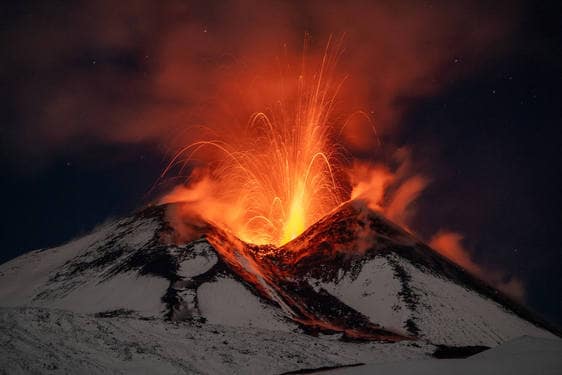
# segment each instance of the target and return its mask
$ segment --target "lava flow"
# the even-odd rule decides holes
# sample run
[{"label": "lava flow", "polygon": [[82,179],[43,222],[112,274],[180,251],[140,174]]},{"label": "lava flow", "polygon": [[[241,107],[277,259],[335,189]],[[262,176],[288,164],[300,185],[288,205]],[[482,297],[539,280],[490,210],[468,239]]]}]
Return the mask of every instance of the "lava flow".
[{"label": "lava flow", "polygon": [[[392,342],[414,339],[406,335],[392,331],[372,322],[364,315],[346,305],[337,298],[314,288],[307,281],[306,275],[316,275],[323,272],[322,278],[349,269],[353,258],[350,254],[341,252],[337,245],[319,252],[315,247],[311,252],[300,241],[294,241],[287,245],[277,248],[270,246],[260,246],[246,243],[219,228],[211,227],[205,232],[206,239],[217,252],[222,262],[239,278],[258,295],[281,309],[287,317],[296,323],[306,332],[313,335],[321,333],[329,334],[338,333],[342,334],[342,339]],[[327,216],[312,228],[325,225],[331,225],[341,229],[341,221],[347,224],[355,219],[358,211],[352,202],[340,207],[339,211]],[[358,229],[353,225],[347,225],[341,234],[343,238],[347,238]],[[317,267],[319,256],[322,260],[323,267]],[[339,242],[332,237],[331,243]],[[350,248],[350,252],[358,251]]]},{"label": "lava flow", "polygon": [[186,202],[185,210],[201,216],[206,221],[231,232],[245,242],[259,245],[270,244],[278,247],[290,241],[345,200],[346,193],[342,181],[342,149],[336,142],[337,133],[334,106],[338,91],[344,79],[336,77],[335,68],[341,49],[337,43],[329,42],[317,70],[312,72],[306,70],[303,56],[302,70],[292,82],[282,82],[288,87],[282,97],[274,98],[272,105],[264,111],[253,114],[246,125],[237,134],[213,131],[213,138],[205,139],[190,144],[182,149],[175,155],[163,174],[167,174],[174,166],[188,164],[195,159],[211,159],[207,164],[207,168],[198,168],[190,176],[190,184],[176,188],[163,198],[162,202]]}]

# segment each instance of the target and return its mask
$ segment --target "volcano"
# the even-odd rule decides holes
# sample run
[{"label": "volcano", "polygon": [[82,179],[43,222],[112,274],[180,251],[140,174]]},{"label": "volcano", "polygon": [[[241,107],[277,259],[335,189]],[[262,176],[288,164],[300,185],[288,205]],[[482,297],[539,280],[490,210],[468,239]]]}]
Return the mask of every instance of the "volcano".
[{"label": "volcano", "polygon": [[189,239],[179,232],[173,214],[180,204],[150,206],[128,217],[102,225],[87,235],[55,248],[32,251],[0,266],[0,294],[1,368],[9,372],[103,373],[108,372],[213,373],[276,373],[437,357],[464,357],[526,335],[557,342],[561,332],[521,305],[470,274],[433,250],[406,230],[388,220],[359,201],[351,201],[340,206],[293,240],[281,247],[261,246],[245,243],[226,231],[195,219],[180,223],[189,229]]}]

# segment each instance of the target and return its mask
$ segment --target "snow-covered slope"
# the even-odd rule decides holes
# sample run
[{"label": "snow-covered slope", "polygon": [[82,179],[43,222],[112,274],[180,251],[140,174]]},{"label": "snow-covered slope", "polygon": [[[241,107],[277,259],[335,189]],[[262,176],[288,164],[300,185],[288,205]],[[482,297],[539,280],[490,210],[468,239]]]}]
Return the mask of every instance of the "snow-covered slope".
[{"label": "snow-covered slope", "polygon": [[120,266],[128,259],[143,251],[152,252],[157,241],[155,237],[161,223],[157,217],[136,216],[100,226],[90,234],[53,249],[44,249],[31,252],[10,261],[0,266],[0,306],[39,306],[65,309],[80,312],[97,312],[122,308],[134,310],[146,315],[159,315],[164,308],[161,298],[169,284],[165,279],[149,273],[142,276],[140,270],[129,269],[118,272]]},{"label": "snow-covered slope", "polygon": [[562,371],[562,339],[553,339],[535,338],[526,336],[510,341],[499,346],[466,359],[428,360],[406,360],[356,366],[348,368],[344,368],[322,372],[322,374],[341,375],[369,375],[374,374],[397,375],[407,374],[412,375],[454,374],[459,375],[559,375]]},{"label": "snow-covered slope", "polygon": [[129,217],[100,226],[90,234],[56,248],[30,252],[0,266],[0,369],[10,373],[55,370],[60,373],[91,372],[127,372],[258,373],[275,373],[299,369],[428,357],[441,345],[483,350],[523,335],[553,338],[559,333],[521,306],[465,272],[400,228],[358,202],[352,202],[339,208],[282,248],[260,247],[244,243],[230,234],[209,225],[197,226],[197,240],[181,241],[168,214],[176,211],[173,205],[149,207]]},{"label": "snow-covered slope", "polygon": [[[315,280],[311,283],[318,289],[322,289],[339,298],[343,302],[385,327],[404,334],[413,334],[437,344],[456,345],[478,345],[493,346],[521,335],[530,335],[554,338],[552,334],[519,317],[495,301],[486,298],[473,291],[425,270],[417,268],[402,258],[394,254],[389,255],[376,257],[364,265],[358,275],[345,274],[339,279],[328,282]],[[404,282],[394,276],[398,266],[403,278],[407,278],[407,292],[404,287]],[[408,299],[403,297],[408,293]]]},{"label": "snow-covered slope", "polygon": [[468,345],[493,346],[522,335],[528,335],[554,338],[558,332],[525,308],[472,276],[422,243],[410,234],[357,202],[353,202],[344,206],[312,227],[300,237],[286,246],[285,262],[291,265],[294,279],[312,286],[317,292],[330,294],[384,328],[405,335],[421,338],[433,343],[457,346]]},{"label": "snow-covered slope", "polygon": [[242,327],[253,326],[287,331],[296,327],[277,309],[252,292],[248,286],[239,280],[224,266],[215,250],[204,239],[181,245],[172,243],[167,239],[172,230],[166,219],[166,206],[150,208],[128,218],[111,223],[98,228],[88,235],[53,249],[33,251],[0,266],[0,307],[28,306],[53,308],[82,313],[127,314],[133,312],[138,317],[180,320],[197,320]]},{"label": "snow-covered slope", "polygon": [[190,321],[170,323],[159,319],[138,319],[133,316],[103,317],[42,308],[0,308],[0,373],[13,374],[25,373],[96,374],[118,373],[147,374],[275,374],[307,368],[314,368],[362,363],[395,361],[426,358],[432,347],[424,343],[404,342],[391,345],[376,342],[364,343],[343,342],[329,338],[318,338],[294,332],[281,332],[249,327],[243,328]]}]

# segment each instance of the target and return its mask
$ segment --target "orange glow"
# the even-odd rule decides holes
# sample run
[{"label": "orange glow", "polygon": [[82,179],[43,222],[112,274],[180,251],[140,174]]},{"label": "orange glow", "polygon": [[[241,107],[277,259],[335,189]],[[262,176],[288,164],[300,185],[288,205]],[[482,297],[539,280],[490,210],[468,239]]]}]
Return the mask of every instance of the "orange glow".
[{"label": "orange glow", "polygon": [[482,280],[487,282],[516,300],[523,301],[525,297],[525,289],[523,284],[520,279],[507,275],[501,270],[484,267],[474,262],[470,255],[471,253],[463,244],[464,237],[460,234],[456,232],[442,230],[433,236],[429,243],[432,248],[447,258]]},{"label": "orange glow", "polygon": [[[207,129],[208,134],[180,149],[163,172],[162,177],[168,175],[172,169],[192,166],[192,173],[184,185],[178,186],[161,199],[161,203],[184,202],[181,215],[200,218],[232,233],[245,242],[260,245],[270,244],[279,247],[294,239],[310,226],[348,199],[364,199],[372,209],[383,212],[387,217],[406,227],[412,209],[411,204],[420,195],[428,180],[411,172],[408,149],[397,150],[398,169],[394,171],[385,166],[352,159],[352,155],[344,152],[344,145],[356,149],[357,142],[350,142],[344,132],[363,124],[366,133],[358,132],[366,143],[370,136],[380,145],[377,131],[370,117],[362,110],[344,116],[335,109],[339,91],[346,79],[335,71],[342,47],[330,39],[323,55],[318,60],[303,54],[300,71],[289,80],[286,73],[265,83],[265,93],[259,102],[262,107],[260,112],[254,112],[243,126],[219,123]],[[251,91],[244,94],[255,97],[260,95]],[[232,98],[232,103],[239,103],[241,98]],[[310,69],[310,65],[318,66],[316,70]],[[205,167],[196,166],[202,161]]]},{"label": "orange glow", "polygon": [[[197,128],[190,125],[186,130],[187,135],[176,140],[189,139],[189,144],[178,151],[163,172],[161,178],[168,176],[179,167],[180,174],[187,168],[192,169],[189,178],[162,197],[160,203],[181,202],[170,214],[170,223],[184,242],[199,238],[204,232],[218,252],[235,266],[243,257],[255,272],[249,279],[255,285],[282,271],[277,266],[266,272],[259,268],[268,266],[243,250],[233,254],[228,246],[237,241],[230,239],[224,247],[221,240],[207,233],[207,223],[248,244],[273,246],[255,246],[256,252],[291,251],[291,245],[280,248],[296,238],[309,227],[344,202],[357,199],[365,201],[369,208],[381,212],[389,219],[407,229],[415,207],[414,203],[429,183],[429,179],[417,172],[407,147],[396,150],[392,168],[379,162],[373,164],[354,158],[350,151],[363,152],[383,144],[371,116],[362,110],[345,115],[336,109],[341,102],[338,94],[346,79],[335,69],[342,50],[340,45],[330,40],[320,59],[303,54],[301,64],[294,64],[294,56],[287,56],[291,66],[300,65],[297,75],[281,69],[279,76],[272,75],[271,64],[252,64],[260,79],[238,74],[242,82],[251,81],[247,88],[239,92],[235,81],[227,78],[220,84],[228,87],[219,93],[226,98],[220,104],[228,108],[227,120],[214,112],[215,105],[203,110],[209,125]],[[521,282],[498,271],[490,272],[474,263],[460,245],[461,236],[439,233],[431,242],[438,252],[512,296],[522,298],[524,291]],[[349,107],[355,102],[355,84],[342,90],[345,105]],[[250,116],[244,109],[246,104],[254,111]],[[245,118],[240,125],[235,118]],[[263,294],[271,294],[264,286]]]},{"label": "orange glow", "polygon": [[336,79],[335,66],[341,49],[329,42],[318,69],[309,74],[303,60],[303,67],[295,82],[282,82],[295,88],[286,92],[262,112],[254,113],[246,125],[235,134],[231,132],[214,132],[214,139],[201,140],[190,144],[179,151],[164,172],[163,176],[178,164],[192,163],[196,158],[211,159],[206,170],[197,169],[188,186],[177,188],[163,198],[162,202],[181,201],[190,203],[186,210],[194,210],[206,220],[232,232],[245,242],[280,246],[290,241],[342,202],[345,196],[338,173],[342,160],[335,138],[338,123],[333,120],[335,99],[344,78]]}]

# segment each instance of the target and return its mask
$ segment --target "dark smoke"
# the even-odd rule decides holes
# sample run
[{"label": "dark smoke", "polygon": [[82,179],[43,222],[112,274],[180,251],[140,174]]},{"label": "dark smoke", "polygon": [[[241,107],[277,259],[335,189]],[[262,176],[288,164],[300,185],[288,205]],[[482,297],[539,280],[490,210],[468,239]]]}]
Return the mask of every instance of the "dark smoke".
[{"label": "dark smoke", "polygon": [[[270,1],[170,2],[136,1],[86,1],[66,4],[23,3],[14,7],[14,21],[4,34],[10,54],[4,60],[3,81],[8,82],[9,99],[15,119],[8,132],[9,144],[22,156],[46,156],[82,147],[84,143],[154,143],[167,150],[192,139],[194,125],[216,126],[219,121],[245,121],[247,114],[264,106],[264,93],[274,97],[279,73],[286,65],[299,66],[305,34],[311,35],[309,56],[321,54],[330,35],[344,35],[344,53],[340,63],[341,71],[348,76],[341,95],[342,106],[352,110],[363,109],[372,117],[382,138],[389,138],[405,107],[401,99],[431,95],[441,89],[456,75],[466,74],[500,50],[509,31],[508,16],[478,2],[442,2],[438,5],[424,2],[396,1],[380,2],[360,1],[352,2],[320,1],[296,2]],[[343,135],[349,148],[368,153],[376,144],[371,129],[359,121],[348,125]],[[465,69],[461,71],[448,69],[455,56],[462,56]]]}]

